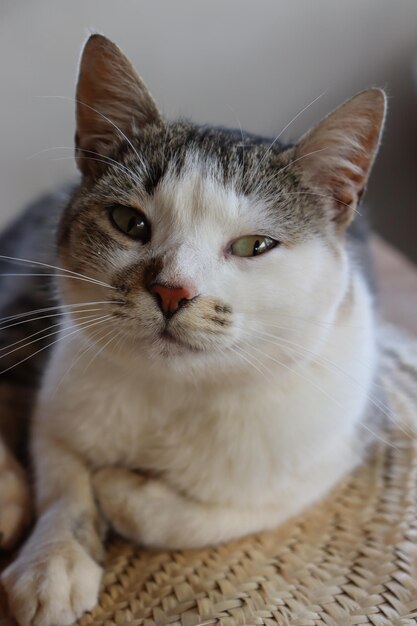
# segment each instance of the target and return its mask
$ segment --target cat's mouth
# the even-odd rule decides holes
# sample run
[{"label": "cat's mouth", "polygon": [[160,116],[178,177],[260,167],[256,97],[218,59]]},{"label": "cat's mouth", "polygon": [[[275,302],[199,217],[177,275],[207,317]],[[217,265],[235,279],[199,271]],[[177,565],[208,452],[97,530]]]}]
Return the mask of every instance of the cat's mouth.
[{"label": "cat's mouth", "polygon": [[197,352],[201,352],[202,348],[195,346],[173,334],[169,329],[170,328],[165,327],[165,329],[161,332],[160,336],[163,341],[169,344],[177,346],[190,351]]},{"label": "cat's mouth", "polygon": [[172,334],[168,328],[166,328],[160,333],[161,338],[168,342],[168,343],[172,343],[180,345],[184,345],[182,341],[177,338]]}]

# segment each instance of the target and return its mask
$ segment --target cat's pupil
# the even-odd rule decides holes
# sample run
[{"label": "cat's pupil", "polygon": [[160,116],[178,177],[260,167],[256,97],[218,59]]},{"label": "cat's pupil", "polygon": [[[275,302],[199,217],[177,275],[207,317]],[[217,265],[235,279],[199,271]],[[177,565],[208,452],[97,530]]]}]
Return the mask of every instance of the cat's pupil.
[{"label": "cat's pupil", "polygon": [[256,240],[253,247],[253,255],[256,256],[260,247],[261,243],[259,240]]},{"label": "cat's pupil", "polygon": [[137,222],[136,218],[134,217],[132,217],[129,221],[128,223],[127,230],[129,232],[137,225],[139,229],[143,225],[143,223]]},{"label": "cat's pupil", "polygon": [[150,239],[151,229],[150,231],[150,226],[146,218],[139,210],[121,205],[116,205],[111,208],[110,215],[113,225],[115,226],[121,231],[133,239],[139,240],[146,244]]},{"label": "cat's pupil", "polygon": [[231,243],[230,248],[231,253],[237,256],[244,257],[251,257],[258,256],[274,248],[279,242],[271,238],[258,235],[248,235],[240,238]]}]

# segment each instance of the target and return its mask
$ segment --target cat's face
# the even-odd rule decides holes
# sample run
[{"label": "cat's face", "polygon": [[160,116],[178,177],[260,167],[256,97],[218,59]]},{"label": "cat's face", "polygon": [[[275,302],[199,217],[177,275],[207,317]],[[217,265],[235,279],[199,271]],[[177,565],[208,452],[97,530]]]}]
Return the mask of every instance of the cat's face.
[{"label": "cat's face", "polygon": [[96,36],[88,41],[82,60],[78,96],[78,156],[84,182],[65,213],[60,229],[59,256],[66,268],[106,283],[110,287],[62,278],[59,289],[66,303],[109,301],[102,311],[111,315],[104,331],[94,339],[116,358],[120,349],[124,360],[146,358],[160,366],[220,371],[233,367],[256,370],[261,376],[280,363],[288,367],[314,348],[333,319],[347,288],[349,276],[342,232],[351,219],[366,180],[378,141],[384,106],[382,93],[374,90],[354,98],[293,147],[285,149],[250,135],[163,121],[144,86],[120,52],[104,38]]}]

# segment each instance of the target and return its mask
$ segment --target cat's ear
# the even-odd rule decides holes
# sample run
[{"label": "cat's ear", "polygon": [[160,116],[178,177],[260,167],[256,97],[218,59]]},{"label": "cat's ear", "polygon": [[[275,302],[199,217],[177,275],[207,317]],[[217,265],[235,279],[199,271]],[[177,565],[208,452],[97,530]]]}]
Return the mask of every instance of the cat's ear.
[{"label": "cat's ear", "polygon": [[324,195],[332,197],[332,217],[343,231],[353,218],[355,211],[365,187],[379,145],[386,112],[386,96],[381,89],[370,89],[357,95],[342,105],[300,139],[295,151],[295,159],[299,159],[299,165],[304,180]]},{"label": "cat's ear", "polygon": [[162,124],[162,119],[153,99],[145,85],[127,58],[116,45],[102,35],[91,35],[83,50],[80,63],[76,95],[76,158],[79,169],[85,174],[94,174],[100,167],[100,162],[91,159],[105,159],[123,139],[130,138],[148,124]]}]

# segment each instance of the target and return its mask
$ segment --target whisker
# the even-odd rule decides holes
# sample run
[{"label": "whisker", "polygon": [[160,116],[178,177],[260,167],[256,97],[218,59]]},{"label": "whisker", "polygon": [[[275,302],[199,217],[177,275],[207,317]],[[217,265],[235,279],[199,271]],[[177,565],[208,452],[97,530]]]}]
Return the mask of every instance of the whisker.
[{"label": "whisker", "polygon": [[293,165],[303,159],[313,155],[329,149],[328,147],[325,147],[320,149],[312,151],[308,153],[304,154],[297,158],[293,160],[289,163],[284,166],[277,171],[277,174],[279,174],[286,170],[289,167]]},{"label": "whisker", "polygon": [[[315,323],[320,326],[323,325],[324,329],[326,324],[331,328],[361,329],[362,327],[358,325],[341,324],[334,322],[324,322],[320,323],[312,321],[310,323]],[[293,327],[280,325],[264,321],[262,321],[263,326],[268,327],[291,331],[298,330],[297,327]],[[276,335],[271,335],[269,336],[289,343],[289,340],[283,337],[279,337]],[[335,349],[335,346],[326,338],[326,342],[329,347]],[[363,361],[358,359],[357,362],[362,365],[364,365]],[[293,344],[299,346],[300,348],[305,349],[301,344]],[[311,321],[306,318],[303,320],[308,322]],[[253,329],[260,333],[259,329]],[[377,386],[382,386],[375,383],[373,383]],[[304,318],[297,318],[302,320]]]},{"label": "whisker", "polygon": [[[307,318],[290,314],[286,314],[281,312],[277,315],[287,317],[293,320],[297,321],[310,323],[317,326],[325,328],[331,328],[335,327],[340,328],[361,329],[361,326],[349,324],[339,324],[339,322],[333,322],[322,320],[321,321],[310,318]],[[263,324],[268,326],[284,330],[288,330],[293,331],[298,329],[294,326],[285,326],[268,321],[264,321],[260,314],[259,319],[262,319]]]},{"label": "whisker", "polygon": [[[76,356],[72,361],[62,376],[58,384],[55,388],[52,397],[54,397],[61,386],[65,378],[79,361],[82,357],[86,355],[95,345],[95,338],[99,336],[104,329],[100,328],[94,332],[90,334],[89,338],[89,342],[86,346],[82,345],[78,352]],[[107,333],[105,331],[104,338],[113,331],[112,330]]]},{"label": "whisker", "polygon": [[[283,338],[277,338],[276,336],[253,329],[251,331],[259,335],[261,339],[265,337],[264,341],[268,341],[272,344],[277,345],[296,354],[303,356],[308,355],[312,356],[312,361],[334,373],[337,373],[355,384],[359,388],[366,392],[367,400],[373,404],[373,406],[380,410],[383,415],[394,422],[401,428],[401,422],[393,413],[390,407],[378,398],[368,392],[367,388],[359,381],[346,372],[335,363],[326,357],[317,354],[313,351],[307,349],[302,345]],[[402,429],[402,433],[409,435],[406,431]],[[268,338],[275,340],[270,342]],[[417,433],[417,429],[414,433],[413,434]]]},{"label": "whisker", "polygon": [[250,347],[275,363],[279,365],[288,371],[299,376],[304,380],[313,386],[333,401],[337,403],[340,408],[343,408],[337,400],[322,388],[307,377],[297,370],[291,367],[279,360],[249,343]]},{"label": "whisker", "polygon": [[235,110],[229,105],[227,105],[229,109],[232,113],[239,127],[242,143],[241,142],[242,152],[242,176],[244,175],[245,167],[245,144],[243,131],[241,122],[237,115]]},{"label": "whisker", "polygon": [[54,317],[64,316],[70,313],[84,313],[101,311],[104,309],[96,308],[91,309],[86,309],[58,312],[51,314],[47,315],[43,315],[27,319],[22,320],[5,326],[0,327],[0,332],[9,328],[27,323],[30,323],[39,320],[48,319]]},{"label": "whisker", "polygon": [[[243,348],[240,346],[235,345],[233,346],[229,346],[228,349],[229,349],[233,352],[239,356],[247,363],[259,373],[261,374],[261,376],[267,379],[264,371],[262,370],[253,363],[253,361],[246,357],[242,352],[243,352]],[[250,355],[251,354],[246,351],[245,352]],[[255,360],[259,361],[255,356]]]},{"label": "whisker", "polygon": [[[51,315],[50,317],[57,315],[63,315],[71,312],[72,308],[75,307],[106,304],[121,304],[121,301],[105,300],[107,301],[94,301],[83,303],[79,303],[68,305],[59,305],[37,309],[5,317],[0,320],[0,325],[6,322],[15,321],[16,319],[23,320],[6,326],[0,326],[0,331],[1,331],[16,325],[26,323],[49,316],[41,316],[36,318],[24,319],[31,315],[41,313],[52,311],[59,311]],[[60,309],[65,309],[62,311],[58,310]]]},{"label": "whisker", "polygon": [[[335,199],[334,197],[330,195],[313,192],[290,192],[284,191],[283,193],[286,195],[309,195],[321,197],[328,199],[330,199],[334,201]],[[353,208],[350,204],[341,201],[338,198],[337,203],[342,205],[345,206],[359,215],[362,215],[358,210]]]},{"label": "whisker", "polygon": [[[323,147],[323,148],[309,152],[309,153],[304,154],[297,158],[292,160],[281,168],[277,170],[276,175],[280,174],[293,165],[299,161],[303,159],[313,155],[329,149],[329,147]],[[257,194],[260,192],[261,187],[259,182],[257,187],[255,187],[254,193]],[[282,182],[286,181],[289,175],[288,173],[284,178]],[[263,195],[265,195],[265,191],[264,193]]]},{"label": "whisker", "polygon": [[[50,336],[58,334],[62,331],[62,326],[60,329],[47,334],[37,338],[7,352],[1,355],[0,359],[2,359],[17,351],[25,348],[32,344],[44,339]],[[82,327],[93,320],[88,320],[85,322],[76,323],[69,327],[64,328],[63,330],[67,330],[76,326],[78,327]],[[95,319],[109,318],[113,316],[107,314],[106,315]],[[48,330],[47,328],[43,330]],[[61,326],[60,324],[57,325]]]},{"label": "whisker", "polygon": [[119,330],[115,332],[113,328],[112,330],[111,328],[110,333],[105,334],[104,336],[100,338],[100,342],[107,338],[109,334],[113,334],[112,335],[108,341],[103,345],[96,352],[84,368],[83,373],[85,375],[87,370],[98,356],[102,353],[115,338],[119,336],[121,331]]},{"label": "whisker", "polygon": [[163,162],[163,166],[162,168],[164,171],[167,158],[166,160],[166,147],[169,131],[169,126],[167,126],[165,131],[164,144],[163,142],[162,153],[161,151]]},{"label": "whisker", "polygon": [[[6,346],[0,347],[0,353],[5,350],[10,348],[31,338],[42,333],[51,328],[62,325],[60,321],[55,324],[53,324],[46,328],[44,328],[32,334],[14,342]],[[73,321],[91,318],[96,316],[94,313],[89,315],[77,318]],[[101,309],[92,309],[92,311],[98,311]],[[87,311],[78,311],[81,313],[85,313]],[[53,316],[43,316],[48,318]],[[37,319],[44,319],[42,318],[34,318]],[[78,313],[76,311],[72,313]]]},{"label": "whisker", "polygon": [[[87,278],[80,276],[69,275],[65,274],[50,273],[46,273],[0,273],[0,276],[11,277],[52,277],[74,279],[94,284],[99,284],[93,279]],[[110,288],[115,289],[115,287],[109,286]]]},{"label": "whisker", "polygon": [[316,102],[326,94],[327,89],[320,94],[320,95],[315,98],[295,115],[284,127],[280,132],[275,138],[264,155],[259,164],[259,168],[261,166],[264,160],[272,149],[276,143],[284,133],[293,123],[299,117]]},{"label": "whisker", "polygon": [[[251,331],[263,336],[274,340],[272,343],[279,345],[287,344],[293,346],[299,350],[303,356],[304,354],[312,355],[316,359],[320,359],[320,364],[327,363],[338,370],[342,374],[347,377],[350,377],[352,381],[357,382],[357,384],[361,384],[348,374],[341,368],[335,363],[326,357],[319,355],[315,352],[304,347],[303,345],[283,337],[279,337],[275,335],[261,331],[258,329],[252,328]],[[326,338],[326,344],[330,347],[334,349],[335,347]],[[361,361],[357,360],[358,363],[363,366],[365,363]]]},{"label": "whisker", "polygon": [[[248,342],[247,342],[250,347],[264,356],[282,367],[287,370],[297,375],[314,387],[333,402],[341,409],[343,410],[344,408],[342,404],[325,390],[310,379],[302,374],[301,372],[293,368],[273,357],[267,353],[257,348]],[[386,440],[378,433],[374,432],[370,427],[362,422],[358,422],[358,425],[371,433],[375,438],[379,440],[386,445],[395,449],[398,449],[393,443]]]},{"label": "whisker", "polygon": [[122,347],[126,343],[127,339],[126,335],[125,335],[120,329],[118,334],[119,336],[119,340],[115,348],[115,350],[118,350],[120,355]]},{"label": "whisker", "polygon": [[89,109],[97,114],[114,127],[119,134],[128,144],[132,149],[141,164],[144,165],[143,159],[139,154],[135,148],[133,144],[121,129],[109,118],[101,112],[90,105],[75,98],[68,97],[64,96],[38,96],[41,98],[50,99],[52,98],[65,100],[69,101],[74,102]]},{"label": "whisker", "polygon": [[66,335],[62,335],[56,340],[44,346],[30,355],[9,367],[1,371],[0,370],[0,375],[4,374],[25,362],[36,355],[54,345],[63,339],[67,338],[78,332],[80,332],[97,324],[104,323],[107,319],[101,319],[97,321],[91,322],[89,326],[83,327],[82,328],[78,327],[73,331]]},{"label": "whisker", "polygon": [[17,262],[26,263],[49,268],[64,272],[71,275],[81,277],[90,280],[95,283],[112,289],[116,288],[107,283],[79,273],[61,267],[46,263],[27,259],[5,255],[0,255],[0,259],[12,262]]},{"label": "whisker", "polygon": [[365,430],[377,440],[384,444],[384,445],[394,449],[398,452],[400,451],[398,447],[390,441],[389,441],[376,432],[372,429],[365,423],[361,421],[358,424],[361,428]]},{"label": "whisker", "polygon": [[[138,178],[129,170],[121,164],[116,165],[112,164],[105,160],[92,157],[84,157],[84,160],[89,160],[104,163],[110,165],[116,169],[122,172],[132,180],[138,185],[142,185],[143,181]],[[65,157],[58,157],[51,160],[55,161],[68,160],[73,160],[74,156],[67,156]]]},{"label": "whisker", "polygon": [[[128,176],[132,178],[135,182],[142,183],[139,177],[136,177],[134,171],[129,169],[126,165],[104,154],[99,153],[95,151],[86,149],[78,148],[78,151],[85,153],[94,155],[103,160],[110,165],[115,165],[116,167],[125,171]],[[75,147],[63,146],[58,146],[54,147],[46,148],[35,153],[27,159],[31,159],[42,154],[52,151],[57,150],[69,150],[73,151]],[[74,155],[70,157],[64,157],[73,159]]]}]

